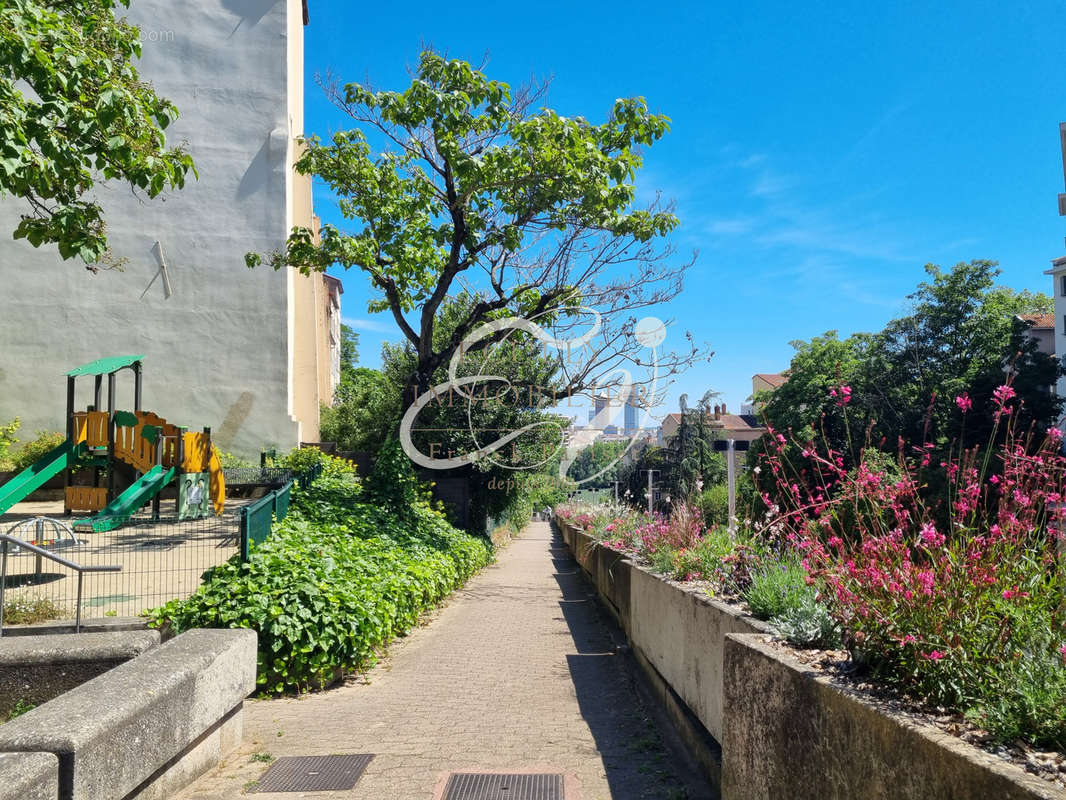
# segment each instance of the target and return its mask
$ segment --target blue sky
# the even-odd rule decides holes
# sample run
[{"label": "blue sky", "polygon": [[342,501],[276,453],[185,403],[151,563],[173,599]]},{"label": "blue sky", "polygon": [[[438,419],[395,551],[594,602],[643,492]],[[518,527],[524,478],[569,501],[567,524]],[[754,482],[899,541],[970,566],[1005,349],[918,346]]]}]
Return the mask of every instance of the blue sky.
[{"label": "blue sky", "polygon": [[[999,3],[947,0],[930,9],[926,3],[713,3],[355,4],[333,0],[310,0],[311,25],[306,29],[307,132],[326,136],[350,122],[324,99],[313,74],[332,70],[344,81],[370,80],[380,88],[403,89],[423,43],[476,63],[488,56],[487,75],[518,86],[532,75],[553,78],[547,104],[561,112],[601,122],[616,97],[639,95],[673,120],[670,134],[646,152],[637,192],[646,199],[659,192],[676,202],[681,227],[673,240],[681,252],[700,251],[684,292],[662,315],[677,319],[668,336],[678,342],[686,329],[717,352],[713,360],[682,375],[669,394],[670,411],[683,391],[693,400],[709,389],[720,391],[732,411],[750,394],[752,373],[784,370],[792,357],[789,342],[836,329],[843,335],[878,328],[905,309],[905,297],[924,278],[923,265],[981,258],[999,260],[1005,285],[1051,292],[1048,261],[1065,253],[1066,223],[1057,215],[1056,195],[1064,190],[1057,123],[1066,120],[1066,7],[1059,2]],[[376,367],[381,341],[399,339],[390,317],[366,313],[366,279],[354,271],[344,274],[344,316],[361,332],[361,363]],[[315,205],[323,220],[343,224],[335,204],[320,190]]]}]

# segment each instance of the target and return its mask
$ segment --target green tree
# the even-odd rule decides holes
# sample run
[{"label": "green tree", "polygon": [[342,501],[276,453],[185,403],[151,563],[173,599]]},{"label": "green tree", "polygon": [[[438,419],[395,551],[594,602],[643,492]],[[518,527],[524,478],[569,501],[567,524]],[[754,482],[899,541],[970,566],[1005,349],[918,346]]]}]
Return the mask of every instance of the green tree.
[{"label": "green tree", "polygon": [[577,456],[568,471],[568,476],[576,481],[587,481],[581,484],[581,488],[611,488],[617,477],[620,465],[620,460],[629,446],[629,441],[595,441],[581,451]]},{"label": "green tree", "polygon": [[[801,458],[803,442],[822,436],[849,466],[866,443],[895,454],[900,439],[912,446],[932,445],[931,464],[938,464],[948,447],[986,445],[993,426],[991,399],[994,389],[1009,379],[1022,402],[1017,424],[1044,429],[1058,421],[1064,403],[1051,390],[1064,371],[1060,360],[1041,352],[1018,315],[1048,311],[1053,301],[1042,293],[1019,292],[994,284],[999,271],[993,261],[973,261],[956,264],[949,272],[930,264],[924,268],[930,279],[912,292],[910,312],[891,321],[879,333],[861,333],[841,340],[834,331],[795,346],[786,384],[762,397],[764,420],[779,433],[791,434],[801,442],[787,454],[794,463]],[[968,393],[974,408],[964,419],[955,404],[956,396]],[[765,444],[758,444],[749,452],[749,464],[755,467]],[[850,401],[844,405],[838,389],[846,384],[850,389]],[[938,492],[941,482],[935,474],[930,480],[929,492]],[[769,488],[772,476],[762,475],[763,488]]]},{"label": "green tree", "polygon": [[362,367],[351,367],[347,372],[342,372],[342,379],[337,391],[334,406],[322,408],[320,422],[321,438],[325,441],[337,442],[339,449],[377,454],[393,430],[400,415],[400,390],[380,371]]},{"label": "green tree", "polygon": [[167,188],[181,188],[189,171],[195,172],[192,160],[182,147],[167,148],[163,131],[177,116],[177,109],[140,78],[133,62],[142,55],[138,29],[115,17],[115,6],[128,6],[128,0],[21,0],[0,3],[0,194],[25,199],[28,208],[14,232],[15,238],[25,238],[35,246],[54,242],[63,258],[81,257],[93,272],[107,253],[106,227],[101,206],[88,195],[97,180],[122,180],[153,198]]},{"label": "green tree", "polygon": [[[423,454],[437,459],[469,454],[526,425],[538,426],[484,460],[438,473],[443,477],[465,477],[471,486],[473,529],[482,529],[485,520],[529,516],[534,488],[545,485],[542,478],[551,464],[558,468],[562,431],[569,421],[547,412],[557,382],[558,362],[544,355],[529,334],[516,332],[490,349],[470,353],[460,362],[456,377],[487,375],[503,377],[509,383],[483,382],[465,388],[473,398],[469,401],[457,391],[443,392],[420,411],[412,432],[412,442]],[[398,404],[412,370],[416,368],[417,355],[409,342],[382,346],[383,372]],[[464,293],[446,300],[439,309],[435,335],[446,340],[465,318],[471,305],[478,303],[478,297]],[[447,380],[447,368],[441,367],[431,377],[432,385],[441,385]]]},{"label": "green tree", "polygon": [[[913,305],[910,313],[889,323],[875,339],[864,368],[870,415],[877,420],[879,431],[885,435],[896,434],[916,443],[954,437],[960,433],[954,397],[968,391],[978,411],[984,413],[993,389],[1005,381],[1008,370],[1014,373],[1013,381],[1023,403],[1023,418],[1047,426],[1057,421],[1062,403],[1048,392],[1062,372],[1058,361],[1037,351],[1036,342],[1027,342],[1016,322],[1016,315],[1049,310],[1052,301],[1046,295],[1015,291],[994,284],[999,273],[995,262],[980,260],[956,264],[949,272],[931,264],[924,267],[931,280],[920,284],[909,297]],[[970,418],[965,445],[985,443],[990,425],[976,426]],[[983,415],[990,423],[990,412]]]},{"label": "green tree", "polygon": [[343,381],[345,376],[353,373],[358,363],[359,357],[358,352],[359,338],[359,334],[346,324],[341,324],[341,347],[340,356],[341,380]]},{"label": "green tree", "polygon": [[686,499],[702,490],[702,486],[720,483],[725,477],[725,460],[714,449],[714,442],[719,438],[714,430],[708,423],[711,412],[711,404],[718,394],[709,390],[703,396],[695,409],[688,408],[686,395],[681,395],[681,413],[678,430],[672,441],[667,443],[672,455],[673,466],[670,484],[676,497]]},{"label": "green tree", "polygon": [[[678,294],[686,265],[668,266],[669,248],[655,249],[653,241],[675,229],[677,217],[658,207],[634,211],[635,175],[642,163],[640,148],[650,146],[667,132],[668,118],[650,112],[643,98],[618,99],[602,125],[536,107],[547,87],[533,86],[516,92],[465,63],[425,51],[406,91],[375,91],[363,84],[325,86],[335,103],[386,147],[372,147],[362,129],[337,132],[328,143],[312,137],[296,169],[321,179],[339,199],[342,215],[362,227],[350,234],[326,224],[317,245],[308,229],[295,228],[284,251],[269,258],[275,269],[289,264],[309,272],[338,264],[363,270],[375,292],[368,310],[391,314],[413,356],[405,390],[405,407],[431,386],[430,377],[449,362],[469,333],[502,314],[529,317],[554,312],[556,321],[584,327],[586,322],[557,313],[578,303],[596,307],[601,315],[601,339],[609,344],[567,375],[567,390],[586,389],[617,366],[631,362],[641,345],[634,332],[635,310],[659,304]],[[437,335],[440,305],[460,285],[479,291],[444,337]],[[691,342],[686,352],[658,352],[659,378],[702,354]],[[482,340],[476,348],[487,348],[504,337],[502,332]],[[261,255],[248,253],[248,266],[260,264]]]}]

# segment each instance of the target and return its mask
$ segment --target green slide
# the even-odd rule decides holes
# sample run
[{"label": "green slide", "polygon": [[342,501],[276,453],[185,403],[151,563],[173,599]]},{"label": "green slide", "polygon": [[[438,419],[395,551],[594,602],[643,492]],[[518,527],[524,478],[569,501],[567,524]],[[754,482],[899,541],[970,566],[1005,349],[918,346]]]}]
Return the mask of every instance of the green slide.
[{"label": "green slide", "polygon": [[91,529],[96,532],[109,531],[119,527],[170,482],[178,472],[176,466],[164,471],[162,466],[156,465],[116,498],[96,516],[77,526],[76,529],[87,528],[91,525]]},{"label": "green slide", "polygon": [[83,449],[83,445],[73,443],[68,439],[0,487],[0,514],[7,512],[12,506],[21,501],[51,478],[75,462]]}]

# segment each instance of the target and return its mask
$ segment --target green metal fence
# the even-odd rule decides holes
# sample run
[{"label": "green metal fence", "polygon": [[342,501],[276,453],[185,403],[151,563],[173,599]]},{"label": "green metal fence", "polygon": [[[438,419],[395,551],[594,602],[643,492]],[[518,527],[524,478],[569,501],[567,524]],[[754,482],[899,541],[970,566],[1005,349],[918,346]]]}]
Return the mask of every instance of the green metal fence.
[{"label": "green metal fence", "polygon": [[284,519],[287,515],[290,503],[290,493],[294,482],[290,480],[282,487],[269,493],[259,500],[240,509],[240,548],[242,561],[248,561],[251,544],[261,544],[270,534],[273,523]]},{"label": "green metal fence", "polygon": [[252,544],[260,544],[269,536],[274,522],[279,522],[286,518],[289,510],[291,490],[295,482],[301,489],[306,489],[320,476],[322,469],[321,465],[316,465],[310,469],[297,474],[281,487],[270,492],[262,498],[240,509],[240,549],[242,561],[247,562]]}]

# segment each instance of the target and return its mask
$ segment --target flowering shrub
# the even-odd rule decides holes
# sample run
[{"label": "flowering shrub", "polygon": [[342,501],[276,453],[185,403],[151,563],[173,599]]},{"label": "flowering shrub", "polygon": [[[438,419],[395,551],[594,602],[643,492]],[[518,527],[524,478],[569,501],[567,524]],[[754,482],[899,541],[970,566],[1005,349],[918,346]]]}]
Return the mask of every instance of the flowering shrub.
[{"label": "flowering shrub", "polygon": [[555,508],[556,516],[579,528],[614,550],[628,554],[646,562],[656,571],[678,581],[703,581],[730,595],[741,595],[750,583],[754,572],[766,563],[766,549],[745,530],[731,533],[725,526],[706,526],[698,509],[678,503],[669,517],[656,513],[650,515],[621,506],[572,504]]},{"label": "flowering shrub", "polygon": [[[1013,431],[1015,391],[1006,383],[993,393],[995,427],[990,442],[1004,425],[1003,445],[953,452],[937,465],[930,462],[933,443],[899,444],[895,467],[888,470],[873,447],[860,452],[855,470],[845,471],[841,454],[815,441],[797,442],[808,465],[802,472],[791,467],[783,455],[788,438],[775,431],[764,459],[776,482],[775,494],[762,497],[771,512],[763,531],[799,551],[810,582],[822,585],[822,597],[841,626],[852,654],[892,681],[933,703],[962,709],[1000,739],[1023,737],[1036,744],[1066,747],[1066,666],[1061,655],[1066,644],[1066,580],[1056,545],[1066,509],[1063,503],[1066,462],[1062,454],[1062,434],[1053,428],[1041,436]],[[940,501],[928,499],[927,486],[939,478],[946,488]],[[954,403],[962,416],[972,409],[972,400],[962,393]],[[851,395],[841,387],[834,394],[842,407]]]}]

